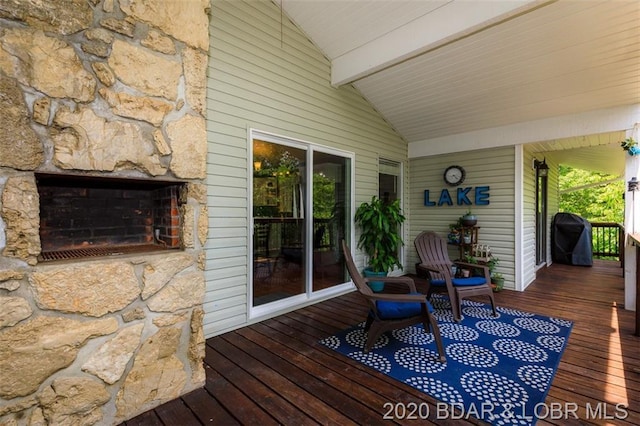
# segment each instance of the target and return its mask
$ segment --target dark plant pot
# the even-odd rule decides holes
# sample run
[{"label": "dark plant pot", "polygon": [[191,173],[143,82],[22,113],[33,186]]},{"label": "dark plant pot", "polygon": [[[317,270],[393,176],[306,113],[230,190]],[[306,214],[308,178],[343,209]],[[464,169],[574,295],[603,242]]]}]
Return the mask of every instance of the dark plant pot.
[{"label": "dark plant pot", "polygon": [[474,215],[464,215],[462,218],[461,222],[463,226],[475,226],[477,223],[477,217]]},{"label": "dark plant pot", "polygon": [[[387,277],[387,272],[375,272],[368,268],[364,268],[364,276],[368,278],[383,277]],[[377,292],[381,292],[384,288],[384,281],[369,281],[368,284],[372,290],[372,291]]]},{"label": "dark plant pot", "polygon": [[498,292],[504,289],[504,278],[492,278],[492,287],[494,292]]}]

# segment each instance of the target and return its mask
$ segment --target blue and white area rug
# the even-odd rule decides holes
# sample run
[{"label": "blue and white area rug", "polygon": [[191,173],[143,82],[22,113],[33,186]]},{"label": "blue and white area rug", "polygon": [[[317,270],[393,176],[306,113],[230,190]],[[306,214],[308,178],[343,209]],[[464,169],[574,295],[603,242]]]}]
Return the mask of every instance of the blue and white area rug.
[{"label": "blue and white area rug", "polygon": [[[371,351],[365,354],[363,350],[366,337],[363,323],[322,340],[321,343],[343,354],[430,395],[440,401],[437,405],[437,415],[443,418],[468,418],[472,416],[495,425],[532,425],[547,412],[544,402],[568,340],[573,323],[569,321],[501,307],[497,307],[498,317],[493,317],[490,305],[463,300],[463,320],[455,324],[448,299],[441,295],[432,295],[432,300],[446,352],[446,363],[440,363],[433,334],[425,332],[421,324],[389,332],[380,337]],[[416,414],[424,414],[424,408]]]}]

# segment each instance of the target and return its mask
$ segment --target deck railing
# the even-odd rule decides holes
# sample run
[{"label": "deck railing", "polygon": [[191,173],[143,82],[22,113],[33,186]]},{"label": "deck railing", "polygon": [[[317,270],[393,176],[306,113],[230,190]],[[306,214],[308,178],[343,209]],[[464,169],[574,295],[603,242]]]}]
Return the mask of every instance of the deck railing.
[{"label": "deck railing", "polygon": [[619,260],[623,267],[624,257],[624,227],[618,223],[608,222],[591,222],[592,231],[593,253],[593,258],[615,260]]}]

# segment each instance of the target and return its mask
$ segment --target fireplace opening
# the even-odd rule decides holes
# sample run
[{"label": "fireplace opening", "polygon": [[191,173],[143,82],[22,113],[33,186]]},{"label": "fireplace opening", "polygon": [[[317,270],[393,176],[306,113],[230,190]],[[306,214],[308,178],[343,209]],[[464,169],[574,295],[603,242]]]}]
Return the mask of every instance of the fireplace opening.
[{"label": "fireplace opening", "polygon": [[35,174],[40,202],[40,217],[41,261],[57,260],[162,250],[178,249],[182,248],[180,204],[185,184],[180,182],[45,174]]}]

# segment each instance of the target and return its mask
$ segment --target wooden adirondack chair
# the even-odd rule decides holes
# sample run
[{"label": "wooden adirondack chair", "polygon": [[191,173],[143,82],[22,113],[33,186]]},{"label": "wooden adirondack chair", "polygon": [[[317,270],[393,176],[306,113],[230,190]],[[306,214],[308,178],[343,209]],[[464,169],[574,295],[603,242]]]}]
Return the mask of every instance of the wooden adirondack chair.
[{"label": "wooden adirondack chair", "polygon": [[[417,236],[414,243],[421,262],[419,266],[428,272],[430,281],[429,296],[433,292],[444,292],[448,293],[452,308],[455,321],[459,322],[461,318],[461,300],[472,296],[487,295],[490,300],[494,316],[496,316],[495,304],[488,267],[484,265],[466,263],[457,261],[453,263],[449,258],[446,241],[434,232],[430,231],[424,231]],[[457,278],[452,276],[451,268],[454,264],[458,266],[473,269],[480,269],[484,272],[482,277]]]},{"label": "wooden adirondack chair", "polygon": [[426,333],[432,331],[437,346],[440,362],[446,362],[445,353],[437,321],[431,314],[433,309],[425,294],[417,292],[414,281],[409,277],[376,277],[371,280],[383,281],[387,283],[402,283],[406,285],[409,292],[405,294],[374,293],[367,284],[368,278],[364,278],[355,266],[350,250],[343,239],[342,246],[348,271],[358,291],[367,301],[370,308],[365,327],[367,335],[364,352],[368,352],[373,347],[379,336],[385,332],[422,322]]}]

